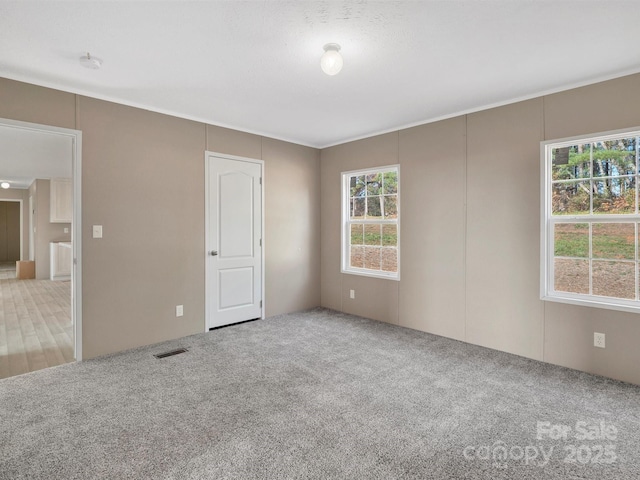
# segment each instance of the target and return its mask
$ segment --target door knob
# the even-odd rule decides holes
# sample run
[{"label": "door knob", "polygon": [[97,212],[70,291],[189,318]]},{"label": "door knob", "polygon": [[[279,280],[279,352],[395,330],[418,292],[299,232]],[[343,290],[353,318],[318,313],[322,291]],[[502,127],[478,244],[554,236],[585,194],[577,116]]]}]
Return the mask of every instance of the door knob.
[{"label": "door knob", "polygon": [[210,253],[211,256],[217,256],[218,254],[218,252],[214,250],[213,249]]}]

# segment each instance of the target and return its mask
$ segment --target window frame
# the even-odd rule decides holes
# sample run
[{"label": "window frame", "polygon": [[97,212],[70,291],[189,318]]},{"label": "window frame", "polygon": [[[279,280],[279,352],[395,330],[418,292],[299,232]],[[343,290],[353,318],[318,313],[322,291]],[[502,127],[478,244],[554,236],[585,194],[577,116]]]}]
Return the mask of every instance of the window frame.
[{"label": "window frame", "polygon": [[[401,177],[399,164],[394,164],[370,168],[353,170],[341,172],[341,273],[398,281],[400,280],[401,250],[400,246],[401,198]],[[354,221],[350,220],[350,186],[349,179],[355,175],[365,175],[375,173],[385,173],[395,171],[397,174],[397,218],[390,220],[379,220],[369,219]],[[396,225],[397,237],[397,272],[388,272],[355,267],[349,266],[350,254],[350,226],[353,224],[391,224]]]},{"label": "window frame", "polygon": [[[541,300],[636,313],[640,313],[640,276],[639,272],[640,262],[640,194],[640,127],[629,128],[543,141],[540,144],[541,168],[541,181],[540,296]],[[593,213],[593,197],[591,197],[589,214],[553,215],[552,208],[553,177],[552,152],[554,148],[568,147],[580,144],[590,144],[619,138],[622,137],[636,137],[636,159],[635,172],[630,175],[619,175],[618,177],[635,177],[635,209],[634,213],[612,214]],[[635,239],[635,259],[625,261],[634,263],[635,289],[636,296],[635,300],[613,297],[557,291],[554,287],[554,264],[555,252],[554,225],[562,223],[587,223],[589,227],[589,281],[591,293],[593,279],[591,266],[594,259],[592,249],[592,229],[594,224],[619,223],[634,223]],[[595,177],[592,171],[586,181],[613,177]],[[590,157],[590,168],[593,169],[593,157]],[[596,262],[607,260],[595,257]]]}]

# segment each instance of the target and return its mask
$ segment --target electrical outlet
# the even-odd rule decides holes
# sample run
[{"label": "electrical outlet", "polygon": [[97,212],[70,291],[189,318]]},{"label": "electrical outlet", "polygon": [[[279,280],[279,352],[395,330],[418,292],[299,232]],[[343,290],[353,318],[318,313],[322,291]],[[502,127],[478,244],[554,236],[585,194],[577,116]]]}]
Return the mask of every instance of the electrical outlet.
[{"label": "electrical outlet", "polygon": [[180,317],[183,316],[183,305],[177,305],[176,308],[176,317]]},{"label": "electrical outlet", "polygon": [[102,238],[103,234],[103,232],[102,225],[93,225],[92,232],[93,239],[94,238]]},{"label": "electrical outlet", "polygon": [[355,299],[355,290],[351,289],[350,292],[350,299]]},{"label": "electrical outlet", "polygon": [[597,347],[601,348],[605,348],[605,335],[604,333],[600,333],[594,332],[594,346]]}]

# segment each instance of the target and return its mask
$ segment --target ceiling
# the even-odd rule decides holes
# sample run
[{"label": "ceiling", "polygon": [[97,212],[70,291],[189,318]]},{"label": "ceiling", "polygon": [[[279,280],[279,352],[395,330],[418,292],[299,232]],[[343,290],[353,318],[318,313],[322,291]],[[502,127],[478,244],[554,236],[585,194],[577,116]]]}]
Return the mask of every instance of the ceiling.
[{"label": "ceiling", "polygon": [[11,183],[11,188],[24,189],[29,187],[34,179],[67,178],[72,177],[72,137],[14,126],[0,125],[0,181]]},{"label": "ceiling", "polygon": [[[324,147],[389,131],[640,71],[640,29],[637,25],[637,1],[542,0],[356,1],[126,1],[1,1],[0,8],[0,76],[20,80],[307,145]],[[344,59],[343,72],[333,77],[325,75],[318,66],[324,43],[339,42]],[[78,58],[86,52],[104,60],[100,71],[82,68]]]}]

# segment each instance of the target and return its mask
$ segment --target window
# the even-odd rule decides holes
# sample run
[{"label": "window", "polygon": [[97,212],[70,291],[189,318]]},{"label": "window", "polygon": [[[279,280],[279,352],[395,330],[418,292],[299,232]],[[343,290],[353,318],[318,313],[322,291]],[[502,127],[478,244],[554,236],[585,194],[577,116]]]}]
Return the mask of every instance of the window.
[{"label": "window", "polygon": [[400,209],[399,194],[400,190],[399,173],[399,165],[360,171],[344,172],[342,178],[342,272],[399,280],[399,227]]},{"label": "window", "polygon": [[640,130],[622,131],[594,136],[542,143],[542,154],[544,158],[541,293],[543,299],[631,311],[640,311],[639,280],[639,225],[638,194]]}]

